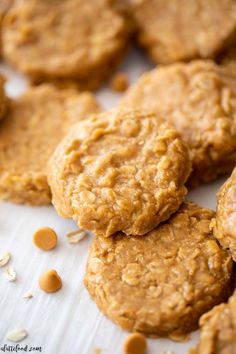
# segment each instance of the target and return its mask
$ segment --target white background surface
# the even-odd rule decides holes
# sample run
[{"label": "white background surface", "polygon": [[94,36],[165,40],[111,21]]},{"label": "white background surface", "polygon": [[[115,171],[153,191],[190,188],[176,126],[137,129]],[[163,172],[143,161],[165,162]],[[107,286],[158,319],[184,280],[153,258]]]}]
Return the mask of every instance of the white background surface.
[{"label": "white background surface", "polygon": [[[9,251],[12,255],[11,264],[17,272],[17,282],[9,283],[4,276],[4,268],[0,268],[0,351],[3,344],[13,345],[5,338],[7,332],[18,327],[24,327],[30,335],[19,345],[26,346],[42,347],[42,354],[93,354],[96,348],[102,349],[102,354],[121,354],[124,340],[129,333],[123,331],[103,316],[90,298],[83,284],[83,277],[88,249],[92,236],[75,245],[68,244],[64,236],[68,232],[77,228],[72,221],[60,219],[52,207],[27,207],[4,202],[0,202],[0,254]],[[198,333],[193,333],[189,342],[178,344],[165,339],[148,340],[148,354],[161,354],[166,351],[171,350],[173,354],[184,354],[197,343]],[[59,239],[58,247],[50,252],[44,252],[36,248],[32,242],[32,235],[39,226],[50,226],[58,233]],[[45,294],[38,287],[39,274],[51,268],[57,269],[63,280],[63,288],[57,294]],[[189,194],[188,198],[203,206],[215,209],[215,195],[220,185],[224,182],[224,178],[210,185],[202,186]],[[130,81],[134,82],[141,73],[151,68],[151,64],[137,52],[131,52],[120,70],[124,71],[128,74]],[[9,79],[6,86],[8,94],[12,97],[18,96],[26,88],[26,81],[1,63],[0,69]],[[121,96],[116,94],[107,88],[103,88],[97,95],[104,108],[114,108]],[[34,294],[34,298],[28,301],[22,298],[23,293],[29,291]],[[32,351],[33,354],[39,351]]]}]

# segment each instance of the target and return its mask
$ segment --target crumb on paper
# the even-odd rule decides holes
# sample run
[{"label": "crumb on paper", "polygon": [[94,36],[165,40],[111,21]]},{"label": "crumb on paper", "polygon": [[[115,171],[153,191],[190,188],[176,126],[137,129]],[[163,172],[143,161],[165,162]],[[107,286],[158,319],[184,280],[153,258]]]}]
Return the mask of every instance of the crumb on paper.
[{"label": "crumb on paper", "polygon": [[14,282],[17,278],[15,270],[10,266],[8,267],[7,267],[4,273],[5,273],[5,275],[7,278],[9,282]]},{"label": "crumb on paper", "polygon": [[7,334],[6,338],[10,341],[15,342],[19,342],[26,338],[28,335],[27,331],[26,330],[22,328],[17,328],[19,329],[15,329],[7,333]]},{"label": "crumb on paper", "polygon": [[88,235],[88,233],[86,231],[82,230],[77,230],[67,233],[66,237],[67,237],[69,243],[74,244],[79,243],[82,239]]},{"label": "crumb on paper", "polygon": [[113,90],[118,92],[122,92],[126,91],[129,85],[128,78],[126,74],[121,72],[116,74],[115,74],[112,79],[110,85]]},{"label": "crumb on paper", "polygon": [[5,254],[0,255],[0,267],[3,267],[8,264],[11,258],[11,255],[8,251],[7,253],[3,253]]},{"label": "crumb on paper", "polygon": [[22,297],[23,298],[27,300],[32,299],[33,298],[33,294],[31,292],[27,292],[23,294]]}]

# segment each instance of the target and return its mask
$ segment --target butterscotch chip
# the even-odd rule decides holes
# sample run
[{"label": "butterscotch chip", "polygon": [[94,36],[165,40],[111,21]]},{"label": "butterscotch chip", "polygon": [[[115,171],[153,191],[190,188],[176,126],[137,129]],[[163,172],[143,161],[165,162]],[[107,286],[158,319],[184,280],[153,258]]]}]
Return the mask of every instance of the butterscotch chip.
[{"label": "butterscotch chip", "polygon": [[197,354],[235,354],[236,350],[236,293],[231,296],[228,302],[214,307],[212,310],[205,314],[200,318],[200,325],[201,329],[200,336],[200,341],[197,350]]},{"label": "butterscotch chip", "polygon": [[180,0],[130,0],[132,7],[132,13],[138,28],[138,38],[139,42],[147,51],[153,60],[157,63],[167,64],[172,62],[190,60],[196,58],[212,58],[230,43],[235,42],[236,26],[236,4],[234,0],[196,0],[192,1]]},{"label": "butterscotch chip", "polygon": [[56,271],[52,269],[42,274],[39,279],[39,285],[42,290],[48,293],[52,293],[57,291],[61,289],[62,285],[62,281],[60,277]]},{"label": "butterscotch chip", "polygon": [[216,218],[212,224],[214,234],[224,249],[229,249],[234,260],[236,261],[236,169],[234,169],[233,173],[223,185],[220,189],[217,195],[217,207]]},{"label": "butterscotch chip", "polygon": [[232,170],[236,163],[236,75],[230,69],[219,66],[210,61],[194,61],[188,64],[184,64],[180,63],[158,68],[148,73],[145,73],[131,89],[127,93],[121,104],[123,107],[134,107],[148,108],[156,113],[174,126],[189,148],[193,165],[193,171],[189,183],[193,185],[203,182],[208,182],[213,180],[218,176]]},{"label": "butterscotch chip", "polygon": [[166,336],[174,338],[187,334],[197,327],[199,317],[215,305],[226,299],[231,290],[233,278],[232,260],[228,252],[222,249],[213,237],[210,227],[211,220],[214,215],[213,211],[202,208],[195,204],[186,201],[180,208],[169,220],[142,237],[126,236],[121,233],[109,238],[94,238],[89,254],[85,278],[85,284],[92,298],[106,316],[126,330],[136,331],[153,336]]},{"label": "butterscotch chip", "polygon": [[60,141],[69,130],[71,125],[85,118],[90,114],[99,110],[98,104],[90,93],[79,94],[76,90],[60,90],[48,85],[43,85],[37,88],[31,88],[22,96],[10,102],[8,111],[4,118],[0,123],[0,199],[8,199],[18,203],[27,203],[33,205],[49,204],[51,200],[51,195],[46,176],[47,161]]},{"label": "butterscotch chip", "polygon": [[118,73],[112,78],[111,83],[111,88],[115,91],[119,92],[123,92],[127,90],[129,84],[127,75],[123,73]]},{"label": "butterscotch chip", "polygon": [[129,335],[124,344],[124,354],[145,354],[147,350],[147,342],[145,337],[140,333],[134,333],[130,335]]},{"label": "butterscotch chip", "polygon": [[129,34],[129,25],[126,20],[115,7],[110,0],[97,0],[89,1],[79,0],[49,1],[33,0],[16,2],[5,18],[3,26],[3,54],[6,60],[19,70],[31,77],[33,81],[40,82],[44,80],[52,80],[61,84],[65,80],[77,80],[77,85],[83,88],[96,87],[101,84],[119,62],[126,51]]},{"label": "butterscotch chip", "polygon": [[152,229],[162,221],[168,219],[171,214],[176,211],[181,203],[186,192],[184,184],[190,172],[190,163],[187,149],[173,129],[166,123],[159,119],[156,114],[134,110],[128,111],[113,110],[93,116],[87,120],[75,125],[71,131],[58,147],[49,162],[48,180],[52,189],[54,206],[60,215],[66,217],[71,217],[76,220],[81,228],[91,231],[98,235],[107,237],[121,230],[127,234],[142,235]]},{"label": "butterscotch chip", "polygon": [[55,248],[57,244],[57,235],[54,230],[48,227],[42,227],[36,231],[33,236],[33,240],[35,245],[39,248],[46,251]]}]

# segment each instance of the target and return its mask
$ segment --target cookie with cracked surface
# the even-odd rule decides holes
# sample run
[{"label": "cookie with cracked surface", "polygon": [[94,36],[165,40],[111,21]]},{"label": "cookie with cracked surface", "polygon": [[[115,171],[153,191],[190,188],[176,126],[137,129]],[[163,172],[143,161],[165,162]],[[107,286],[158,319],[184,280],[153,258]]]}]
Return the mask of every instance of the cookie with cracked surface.
[{"label": "cookie with cracked surface", "polygon": [[50,0],[46,1],[34,0],[25,0],[15,3],[5,18],[3,26],[3,54],[6,60],[19,70],[29,76],[34,82],[53,81],[63,86],[64,79],[67,83],[75,79],[77,87],[86,88],[94,88],[100,85],[120,60],[126,50],[130,30],[126,20],[113,5],[111,0],[95,0],[91,1],[77,0]]},{"label": "cookie with cracked surface", "polygon": [[230,298],[228,302],[214,307],[212,310],[205,314],[200,318],[200,325],[201,329],[200,336],[200,341],[197,350],[197,354],[236,354],[236,292]]},{"label": "cookie with cracked surface", "polygon": [[201,182],[208,182],[216,179],[220,175],[232,171],[236,163],[236,74],[227,68],[218,65],[210,61],[194,61],[187,64],[181,63],[160,67],[144,74],[132,88],[126,93],[121,106],[148,108],[154,111],[174,126],[182,138],[187,144],[189,148],[193,165],[193,172],[189,181],[189,185],[195,185]]},{"label": "cookie with cracked surface", "polygon": [[47,181],[46,174],[47,162],[57,145],[65,135],[73,124],[86,117],[86,116],[99,110],[98,106],[93,96],[88,93],[79,94],[76,90],[59,90],[49,85],[43,85],[37,88],[31,88],[22,96],[9,102],[8,110],[4,118],[0,123],[0,198],[13,201],[19,203],[25,203],[33,205],[38,205],[49,204],[51,200],[51,193]]},{"label": "cookie with cracked surface", "polygon": [[90,294],[100,309],[105,315],[124,329],[142,332],[148,335],[167,336],[175,339],[185,335],[197,327],[199,317],[215,305],[226,299],[231,289],[232,267],[232,260],[228,252],[222,249],[215,240],[210,229],[210,222],[215,213],[211,210],[202,208],[195,204],[186,201],[170,219],[142,237],[126,236],[120,233],[110,238],[94,238],[89,254],[85,278],[85,284]]},{"label": "cookie with cracked surface", "polygon": [[130,110],[114,110],[93,116],[85,122],[78,123],[58,147],[50,160],[48,178],[52,190],[54,206],[60,215],[66,217],[72,217],[80,227],[91,231],[98,235],[107,237],[118,231],[122,231],[127,234],[143,235],[152,229],[178,209],[186,193],[185,182],[190,172],[190,163],[188,151],[176,132],[165,122],[158,119],[157,115],[146,111]]},{"label": "cookie with cracked surface", "polygon": [[236,167],[230,176],[220,189],[217,195],[217,206],[216,217],[212,224],[214,234],[224,249],[229,249],[235,262],[236,260]]},{"label": "cookie with cracked surface", "polygon": [[235,44],[231,46],[219,57],[219,60],[220,64],[226,66],[232,70],[234,70],[236,73],[236,44]]},{"label": "cookie with cracked surface", "polygon": [[138,41],[147,51],[150,56],[156,63],[165,64],[169,64],[178,61],[187,61],[196,58],[212,58],[230,44],[234,42],[236,31],[236,4],[234,0],[188,0],[131,0],[132,12],[138,28]]},{"label": "cookie with cracked surface", "polygon": [[0,74],[0,121],[3,118],[6,112],[7,106],[7,99],[5,94],[4,85],[4,79]]},{"label": "cookie with cracked surface", "polygon": [[[6,13],[9,9],[12,4],[13,4],[13,0],[1,0],[0,5],[0,36],[1,37],[3,36],[2,35],[2,25],[4,17]],[[1,44],[2,39],[0,38],[0,54],[1,56],[2,47],[2,42]]]}]

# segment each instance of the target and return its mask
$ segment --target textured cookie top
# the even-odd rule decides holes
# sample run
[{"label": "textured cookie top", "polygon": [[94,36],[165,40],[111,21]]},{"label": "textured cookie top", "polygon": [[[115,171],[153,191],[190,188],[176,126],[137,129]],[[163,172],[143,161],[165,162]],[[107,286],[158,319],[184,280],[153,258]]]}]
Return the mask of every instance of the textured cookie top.
[{"label": "textured cookie top", "polygon": [[190,202],[182,204],[180,208],[167,222],[163,223],[157,228],[142,237],[126,236],[122,233],[108,239],[94,238],[89,255],[85,279],[85,283],[92,297],[103,312],[114,321],[126,329],[164,336],[172,336],[190,332],[196,326],[199,316],[227,296],[232,268],[231,256],[225,251],[221,249],[212,235],[209,225],[214,213],[210,210],[204,209]]},{"label": "textured cookie top", "polygon": [[219,191],[217,197],[217,206],[216,219],[212,222],[213,230],[215,236],[219,241],[224,248],[229,249],[231,253],[234,260],[236,261],[236,169],[234,169],[233,173],[227,181],[223,185]]},{"label": "textured cookie top", "polygon": [[142,235],[149,231],[176,211],[181,203],[186,192],[184,185],[190,171],[190,163],[187,149],[173,129],[166,123],[158,119],[156,114],[134,110],[130,111],[114,111],[98,114],[87,120],[76,125],[56,150],[50,161],[48,176],[53,195],[53,204],[61,215],[74,218],[81,227],[92,231],[96,234],[106,237],[118,231],[122,231],[128,234]]},{"label": "textured cookie top", "polygon": [[[50,192],[46,178],[46,172],[47,162],[57,145],[67,132],[71,125],[86,117],[86,116],[99,110],[96,102],[92,95],[87,93],[81,94],[73,90],[60,90],[48,85],[43,85],[37,88],[31,88],[22,96],[14,100],[10,101],[8,111],[5,117],[0,123],[0,197],[20,202],[26,201],[32,204],[50,203]],[[38,191],[39,195],[35,198],[30,196],[33,191]]]},{"label": "textured cookie top", "polygon": [[25,0],[16,2],[7,15],[4,22],[3,35],[3,49],[5,58],[11,62],[17,68],[27,74],[37,78],[43,76],[54,78],[76,78],[73,76],[88,77],[91,73],[92,69],[95,76],[97,71],[112,59],[118,55],[125,45],[127,36],[126,25],[124,20],[113,7],[110,0],[95,0],[91,1],[77,0],[49,0],[45,1],[37,0]]},{"label": "textured cookie top", "polygon": [[148,73],[145,73],[131,89],[127,93],[122,103],[123,107],[132,106],[152,109],[156,113],[174,126],[189,147],[194,171],[191,179],[206,181],[212,180],[222,173],[232,170],[236,163],[236,73],[232,73],[229,69],[219,66],[210,61],[195,61],[188,64],[174,64],[169,66],[158,68]]},{"label": "textured cookie top", "polygon": [[7,99],[5,94],[4,85],[4,79],[0,74],[0,120],[2,119],[6,111],[7,105]]},{"label": "textured cookie top", "polygon": [[145,46],[155,62],[165,64],[183,60],[190,60],[196,58],[212,58],[230,42],[233,42],[236,31],[236,0],[166,0],[130,0],[133,7],[133,14],[139,29],[138,39]]},{"label": "textured cookie top", "polygon": [[234,354],[236,351],[236,293],[229,299],[228,303],[219,305],[215,307],[210,311],[201,317],[200,322],[201,330],[200,337],[200,341],[197,352],[199,354]]}]

